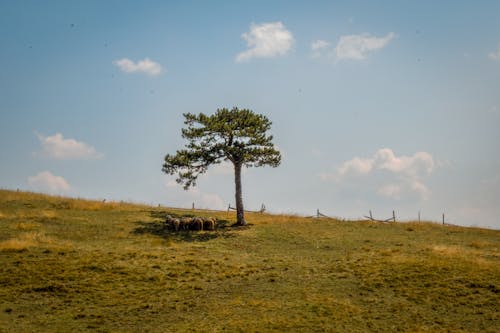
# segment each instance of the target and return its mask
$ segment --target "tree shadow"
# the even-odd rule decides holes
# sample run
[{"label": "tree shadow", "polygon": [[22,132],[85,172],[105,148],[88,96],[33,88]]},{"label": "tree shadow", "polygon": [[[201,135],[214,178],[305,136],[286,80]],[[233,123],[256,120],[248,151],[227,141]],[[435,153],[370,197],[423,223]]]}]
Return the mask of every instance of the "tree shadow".
[{"label": "tree shadow", "polygon": [[[226,220],[216,220],[215,226],[215,230],[196,231],[194,230],[182,230],[176,231],[171,229],[164,221],[167,212],[155,211],[151,211],[149,215],[157,220],[153,221],[139,221],[133,222],[138,226],[131,232],[136,235],[148,234],[163,238],[163,239],[181,242],[204,242],[219,238],[230,238],[235,237],[234,231],[242,230],[240,228],[231,226],[230,221]],[[167,213],[170,215],[177,218],[186,217],[192,217],[195,215],[189,214],[177,214],[169,212]]]}]

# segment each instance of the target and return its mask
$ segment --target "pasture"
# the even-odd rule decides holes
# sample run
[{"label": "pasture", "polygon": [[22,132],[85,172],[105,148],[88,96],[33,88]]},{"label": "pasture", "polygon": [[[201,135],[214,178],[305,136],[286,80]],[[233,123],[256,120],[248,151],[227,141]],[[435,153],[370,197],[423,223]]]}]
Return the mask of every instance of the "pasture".
[{"label": "pasture", "polygon": [[[430,223],[381,223],[259,214],[247,214],[248,227],[233,228],[235,213],[180,210],[122,203],[80,200],[29,193],[0,190],[0,332],[288,332],[500,332],[500,231],[437,225]],[[216,230],[200,231],[181,230],[176,232],[165,226],[164,219],[167,214],[180,217],[190,215],[216,218]]]}]

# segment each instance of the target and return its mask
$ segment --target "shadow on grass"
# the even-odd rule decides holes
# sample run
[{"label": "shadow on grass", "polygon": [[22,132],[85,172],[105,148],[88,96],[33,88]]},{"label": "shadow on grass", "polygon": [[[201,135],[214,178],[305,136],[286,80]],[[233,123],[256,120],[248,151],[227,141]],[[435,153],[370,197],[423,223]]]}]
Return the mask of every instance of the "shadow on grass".
[{"label": "shadow on grass", "polygon": [[[225,220],[216,220],[215,230],[211,231],[203,231],[185,230],[175,231],[169,228],[167,224],[164,221],[166,214],[165,212],[151,211],[149,215],[159,221],[138,221],[134,223],[138,226],[131,232],[137,235],[148,234],[160,237],[166,240],[170,240],[188,242],[203,242],[218,238],[228,238],[235,237],[234,232],[235,231],[241,230],[248,227],[235,227],[231,226],[229,221]],[[176,214],[168,213],[172,216],[177,218],[184,217],[192,217],[195,215],[181,214]]]}]

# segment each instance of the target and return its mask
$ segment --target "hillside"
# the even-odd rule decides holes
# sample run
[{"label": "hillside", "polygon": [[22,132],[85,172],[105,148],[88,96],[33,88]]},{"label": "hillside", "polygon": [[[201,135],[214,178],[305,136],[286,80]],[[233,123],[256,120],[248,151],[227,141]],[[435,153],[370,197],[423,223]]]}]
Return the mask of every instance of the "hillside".
[{"label": "hillside", "polygon": [[[244,331],[423,332],[499,332],[500,323],[500,231],[446,226],[429,223],[405,223],[387,224],[256,214],[248,214],[249,227],[234,229],[228,226],[234,221],[234,213],[179,210],[119,203],[104,203],[1,190],[0,195],[0,332],[69,332],[82,331],[119,332]],[[178,216],[186,214],[217,217],[218,229],[214,231],[172,233],[164,227],[163,216],[168,213]]]}]

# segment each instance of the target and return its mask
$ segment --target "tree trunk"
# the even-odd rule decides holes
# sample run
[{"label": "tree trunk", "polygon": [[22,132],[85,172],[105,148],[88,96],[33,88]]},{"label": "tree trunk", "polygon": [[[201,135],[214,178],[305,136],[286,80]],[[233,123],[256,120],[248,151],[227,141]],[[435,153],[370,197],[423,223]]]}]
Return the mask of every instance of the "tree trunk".
[{"label": "tree trunk", "polygon": [[246,222],[244,218],[244,209],[242,197],[241,175],[242,163],[234,163],[235,175],[235,183],[236,189],[235,194],[236,208],[237,216],[237,220],[236,224],[241,226],[246,225]]}]

